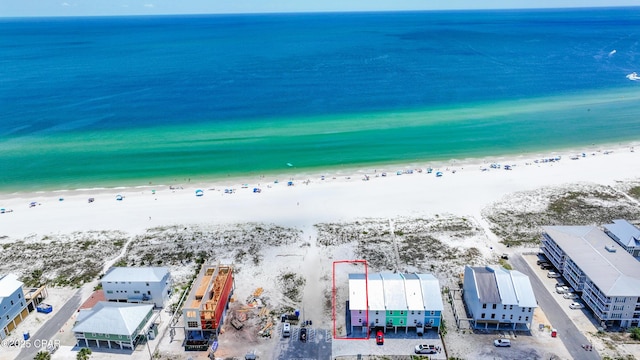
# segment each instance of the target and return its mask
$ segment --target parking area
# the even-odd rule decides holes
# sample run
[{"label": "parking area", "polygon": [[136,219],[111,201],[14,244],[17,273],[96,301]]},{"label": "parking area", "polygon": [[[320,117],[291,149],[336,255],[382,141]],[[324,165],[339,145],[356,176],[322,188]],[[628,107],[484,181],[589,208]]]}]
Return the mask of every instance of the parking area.
[{"label": "parking area", "polygon": [[368,339],[364,340],[348,339],[335,339],[332,344],[333,350],[333,357],[337,358],[349,356],[365,355],[385,355],[390,356],[415,355],[415,349],[417,345],[427,345],[439,350],[439,352],[421,356],[431,359],[446,359],[444,348],[436,330],[427,331],[422,336],[418,336],[415,331],[410,329],[406,333],[404,329],[398,329],[398,331],[388,330],[384,335],[384,341],[381,346],[376,343],[375,333]]},{"label": "parking area", "polygon": [[332,355],[332,335],[330,331],[326,329],[320,329],[309,326],[305,326],[306,333],[304,337],[307,341],[303,341],[301,335],[302,331],[302,327],[295,325],[291,325],[291,335],[288,337],[283,337],[282,334],[283,323],[278,323],[276,335],[278,333],[279,339],[276,348],[275,358],[282,360],[323,359],[330,359]]}]

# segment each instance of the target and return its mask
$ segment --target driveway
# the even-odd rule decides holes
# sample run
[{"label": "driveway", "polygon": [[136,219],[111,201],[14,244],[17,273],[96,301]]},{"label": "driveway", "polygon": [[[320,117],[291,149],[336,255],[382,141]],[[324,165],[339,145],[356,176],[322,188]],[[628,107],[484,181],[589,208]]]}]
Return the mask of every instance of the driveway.
[{"label": "driveway", "polygon": [[[75,292],[75,294],[57,311],[54,310],[52,318],[47,321],[36,333],[32,335],[30,341],[33,343],[45,343],[50,341],[58,332],[77,310],[81,304],[81,288]],[[15,359],[33,359],[36,353],[43,349],[32,347],[28,348],[24,348]]]},{"label": "driveway", "polygon": [[576,326],[566,314],[555,299],[551,295],[535,272],[530,267],[520,254],[514,254],[510,261],[515,269],[523,273],[528,276],[530,280],[539,305],[554,328],[558,330],[558,336],[574,359],[597,360],[601,359],[599,355],[596,351],[585,351],[582,347],[583,344],[589,344],[589,341]]}]

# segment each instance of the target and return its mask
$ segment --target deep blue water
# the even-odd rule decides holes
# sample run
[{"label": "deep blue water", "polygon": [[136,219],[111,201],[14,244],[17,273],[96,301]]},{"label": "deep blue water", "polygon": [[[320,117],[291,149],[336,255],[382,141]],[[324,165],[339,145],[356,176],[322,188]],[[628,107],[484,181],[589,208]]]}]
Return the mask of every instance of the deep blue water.
[{"label": "deep blue water", "polygon": [[[74,182],[56,172],[48,173],[42,169],[65,168],[65,151],[74,156],[85,153],[84,163],[91,163],[92,151],[99,158],[110,157],[114,142],[95,140],[101,137],[121,138],[126,131],[165,129],[148,148],[124,151],[123,159],[130,157],[147,164],[146,156],[161,162],[153,173],[169,176],[199,171],[184,168],[184,161],[202,151],[229,155],[242,150],[243,142],[235,142],[231,148],[190,147],[176,127],[207,130],[214,139],[217,126],[229,134],[236,129],[308,125],[314,137],[332,130],[317,119],[328,118],[363,123],[370,114],[415,113],[473,108],[480,112],[499,107],[517,108],[518,102],[533,102],[546,119],[537,129],[535,110],[523,118],[503,116],[488,121],[502,120],[505,137],[482,140],[473,130],[447,144],[442,156],[473,156],[532,150],[536,145],[535,138],[514,138],[507,135],[529,126],[542,137],[550,137],[549,146],[558,146],[572,129],[560,127],[551,129],[547,122],[570,120],[583,126],[573,142],[635,140],[640,134],[633,105],[607,103],[606,118],[588,116],[571,119],[571,106],[547,114],[543,99],[588,98],[587,109],[600,95],[619,91],[629,98],[640,91],[640,82],[629,81],[624,75],[640,70],[640,8],[569,10],[237,15],[150,17],[58,18],[0,19],[0,163],[0,168],[11,170],[0,176],[0,185],[51,183],[47,186],[73,186],[84,183],[82,171],[73,172]],[[384,133],[365,134],[352,129],[305,146],[317,147],[326,153],[309,153],[308,166],[321,167],[437,157],[414,148],[369,152],[332,162],[330,154],[360,147],[367,135],[379,142]],[[391,115],[384,126],[397,139],[381,146],[397,147],[409,133],[396,130]],[[142,179],[148,176],[147,169],[136,175],[133,164],[110,172],[126,172],[122,179]],[[164,145],[181,141],[183,156],[176,157],[174,152],[162,159]],[[255,170],[251,164],[228,171],[237,175]],[[39,158],[38,176],[23,165]],[[259,132],[241,141],[260,141]],[[179,170],[166,165],[172,161],[182,163]],[[212,168],[209,175],[215,176],[225,170]],[[268,166],[259,171],[278,171]],[[288,137],[287,131],[273,136]],[[269,151],[269,143],[259,150]]]}]

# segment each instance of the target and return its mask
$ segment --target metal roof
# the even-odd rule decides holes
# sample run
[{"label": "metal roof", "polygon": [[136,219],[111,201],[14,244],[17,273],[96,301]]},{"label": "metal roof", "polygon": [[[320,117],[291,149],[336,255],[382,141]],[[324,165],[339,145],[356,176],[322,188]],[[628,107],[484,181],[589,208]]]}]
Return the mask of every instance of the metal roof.
[{"label": "metal roof", "polygon": [[475,278],[475,283],[477,287],[478,297],[481,303],[501,303],[501,299],[500,295],[494,274],[490,269],[483,267],[471,267]]},{"label": "metal roof", "polygon": [[432,274],[415,274],[420,279],[424,306],[424,310],[429,311],[443,311],[444,308],[443,305],[440,287],[439,282]]},{"label": "metal roof", "polygon": [[529,307],[534,308],[538,307],[537,301],[530,281],[528,277],[524,274],[518,271],[513,270],[509,271],[513,285],[513,288],[515,292],[515,295],[518,300],[518,305],[521,307]]},{"label": "metal roof", "polygon": [[153,310],[154,305],[110,302],[98,302],[92,309],[84,310],[80,310],[77,317],[76,324],[73,328],[73,332],[102,334],[131,336],[141,324],[149,312]]},{"label": "metal roof", "polygon": [[349,274],[349,306],[350,310],[367,310],[367,305],[366,298],[367,294],[366,289],[365,274]]},{"label": "metal roof", "polygon": [[382,279],[379,274],[368,274],[368,298],[369,310],[374,311],[385,311],[385,294],[384,296],[385,288],[384,290]]},{"label": "metal roof", "polygon": [[504,305],[518,305],[519,303],[515,290],[511,275],[507,270],[499,266],[488,266],[494,273],[495,279],[501,301],[500,303]]},{"label": "metal roof", "polygon": [[160,282],[170,270],[166,267],[111,267],[100,281],[105,282]]},{"label": "metal roof", "polygon": [[632,224],[625,220],[621,219],[613,220],[613,224],[607,224],[603,226],[609,233],[619,240],[620,244],[626,247],[640,247],[640,230]]},{"label": "metal roof", "polygon": [[407,303],[405,293],[404,279],[400,274],[392,273],[382,273],[380,275],[383,281],[385,304],[387,309],[394,310],[407,310]]},{"label": "metal roof", "polygon": [[401,274],[404,280],[407,310],[413,310],[424,311],[424,304],[422,292],[421,282],[419,278],[416,274]]},{"label": "metal roof", "polygon": [[607,297],[616,296],[640,296],[640,263],[630,254],[625,251],[612,239],[596,227],[592,226],[547,226],[542,229]]},{"label": "metal roof", "polygon": [[0,298],[8,297],[12,295],[15,291],[23,286],[23,282],[19,281],[17,276],[13,274],[6,274],[0,277]]}]

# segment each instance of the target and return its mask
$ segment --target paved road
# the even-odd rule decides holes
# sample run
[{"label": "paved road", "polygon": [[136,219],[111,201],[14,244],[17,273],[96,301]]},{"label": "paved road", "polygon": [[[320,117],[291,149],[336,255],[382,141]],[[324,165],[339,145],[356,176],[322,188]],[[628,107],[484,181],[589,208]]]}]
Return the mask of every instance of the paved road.
[{"label": "paved road", "polygon": [[583,335],[544,286],[542,282],[530,267],[520,254],[514,254],[510,260],[515,269],[529,276],[531,283],[539,305],[544,312],[547,318],[558,331],[558,336],[574,359],[595,360],[601,359],[599,355],[596,351],[586,351],[582,348],[582,344],[588,344],[589,340]]},{"label": "paved road", "polygon": [[[61,308],[52,312],[52,318],[47,321],[35,334],[32,334],[30,339],[32,344],[41,343],[45,343],[53,338],[58,332],[77,310],[81,304],[81,289],[79,289]],[[36,353],[42,349],[39,348],[32,347],[28,348],[24,348],[15,359],[33,359]]]},{"label": "paved road", "polygon": [[[301,342],[299,339],[300,326],[292,326],[291,329],[291,338],[281,338],[278,345],[276,359],[283,360],[303,360],[326,359],[331,359],[332,355],[331,353],[332,349],[331,345],[332,339],[331,334],[329,330],[308,327],[308,342]],[[281,325],[274,334],[281,334]]]}]

